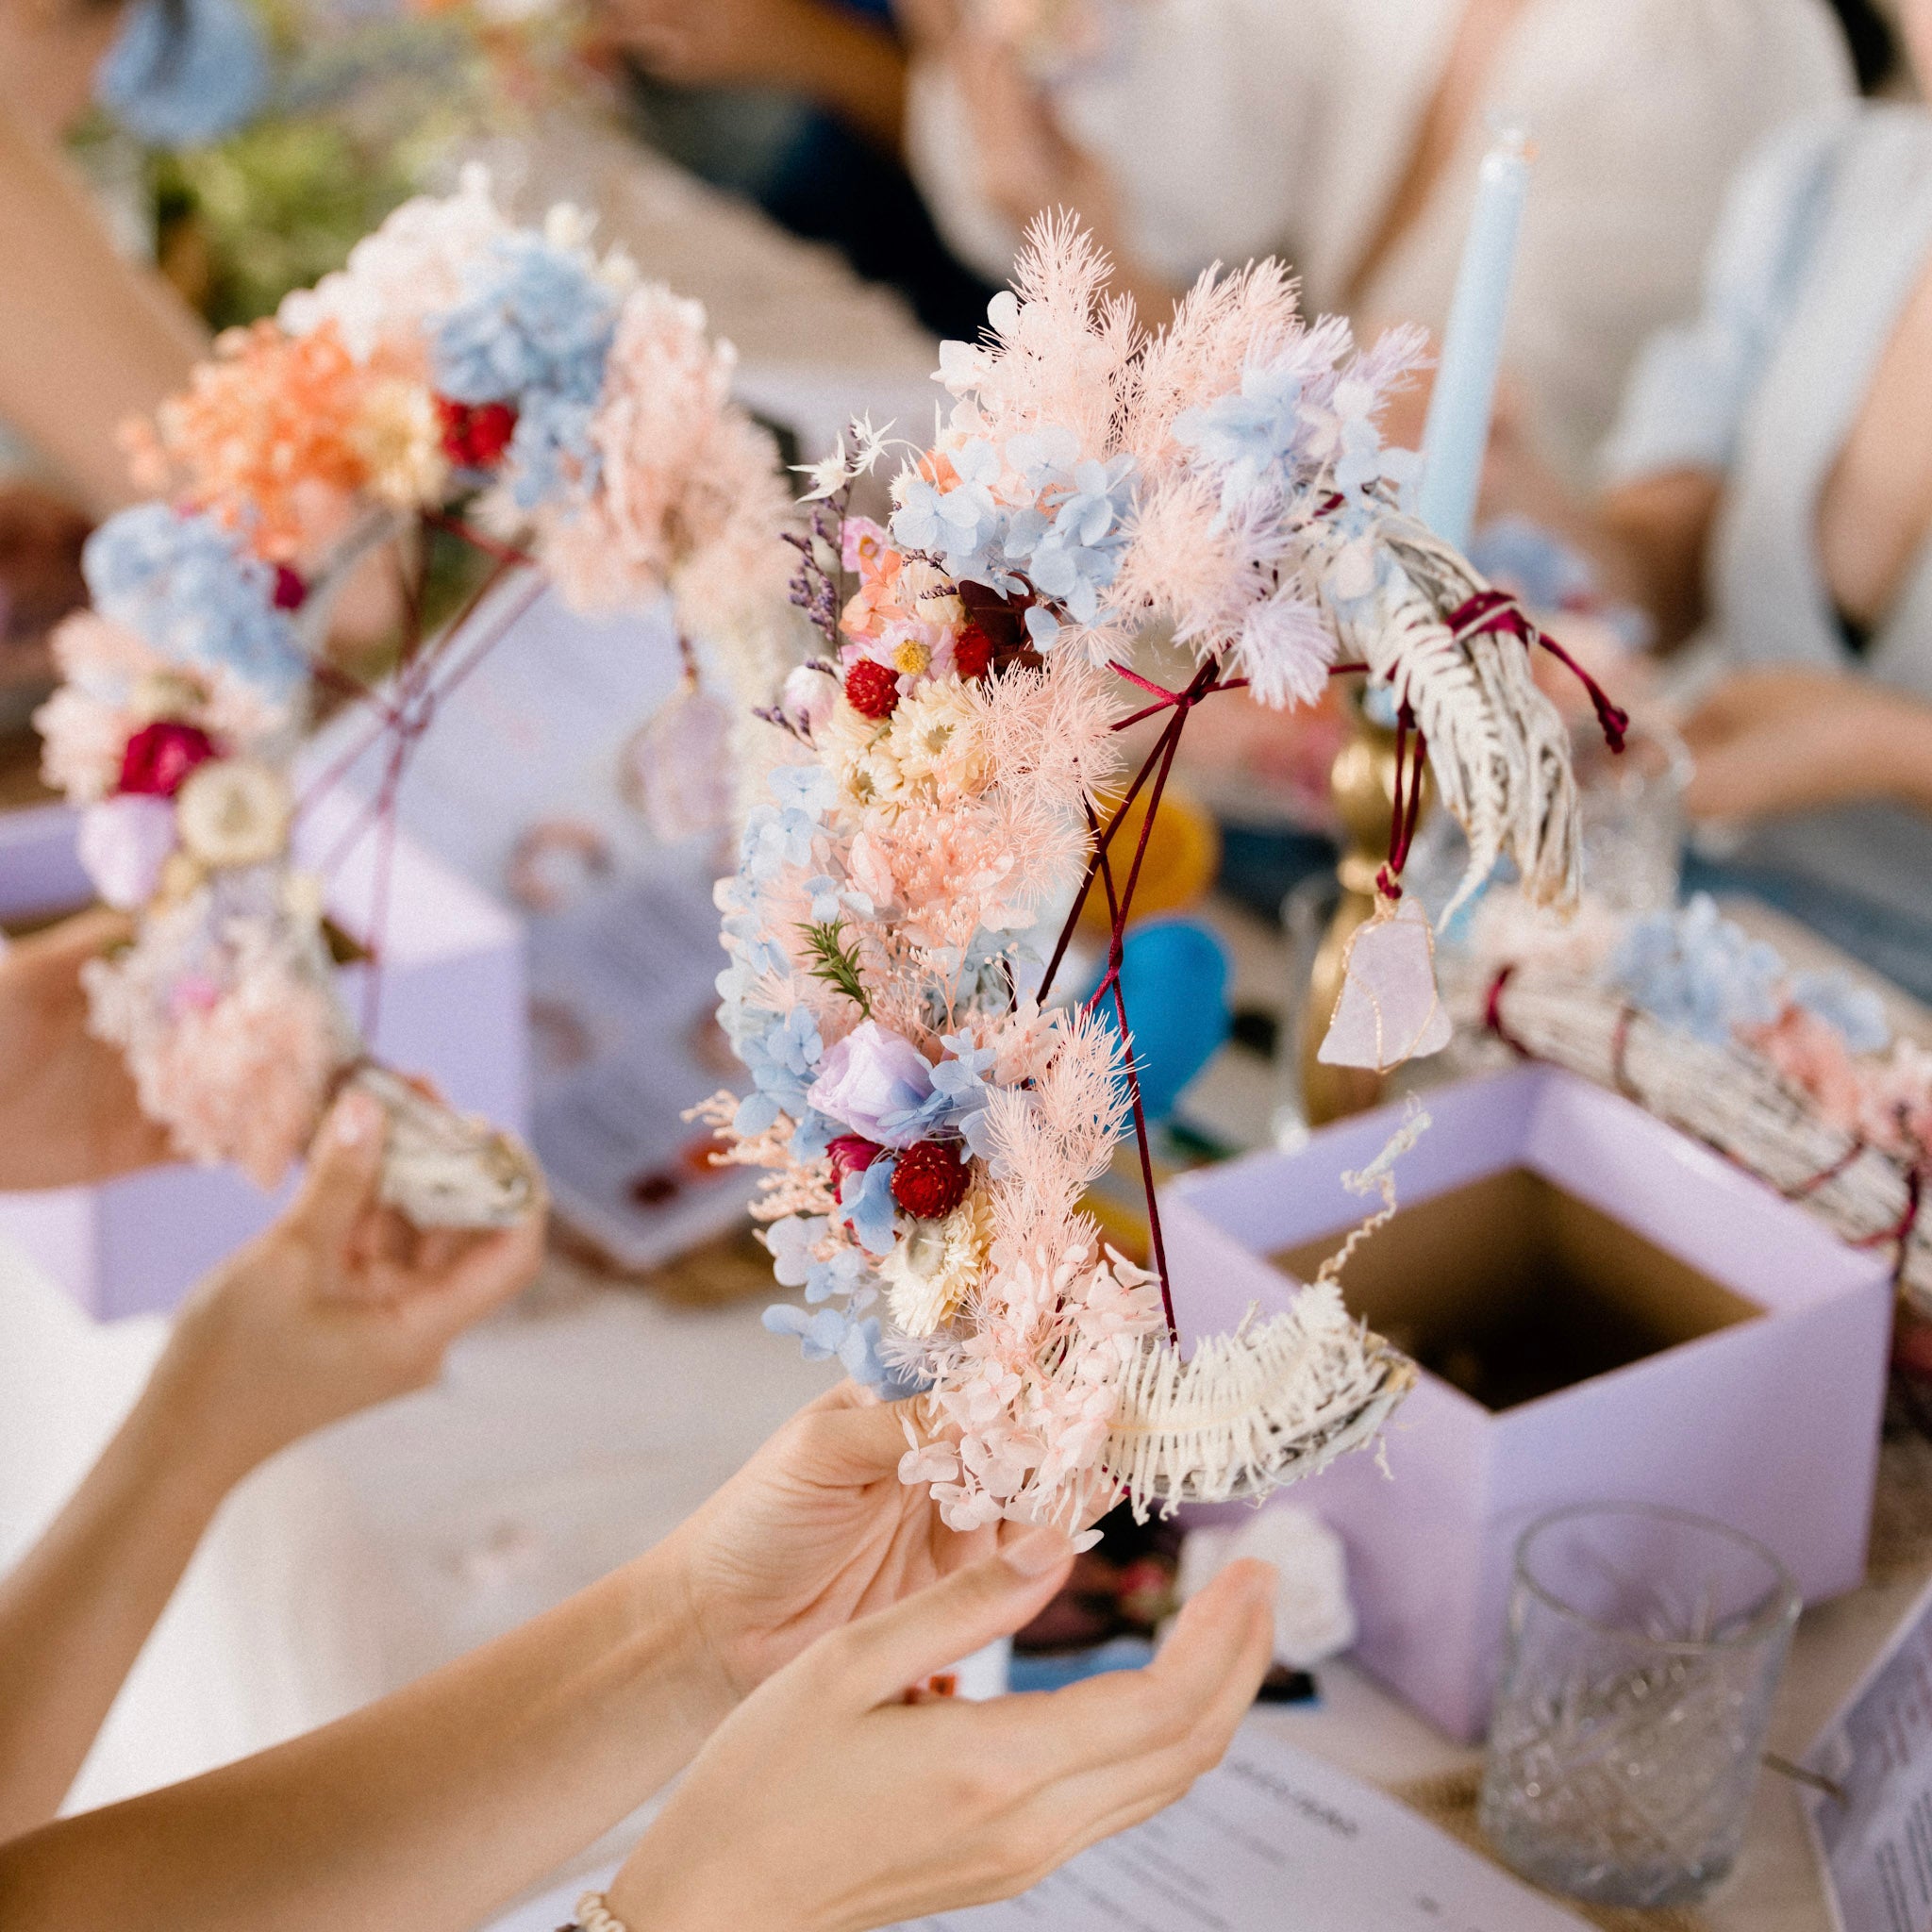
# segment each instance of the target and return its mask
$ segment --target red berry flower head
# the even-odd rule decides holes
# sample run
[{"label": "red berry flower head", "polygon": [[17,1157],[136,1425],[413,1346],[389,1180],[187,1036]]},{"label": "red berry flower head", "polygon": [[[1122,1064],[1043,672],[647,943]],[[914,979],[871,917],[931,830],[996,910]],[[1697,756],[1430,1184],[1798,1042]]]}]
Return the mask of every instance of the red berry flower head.
[{"label": "red berry flower head", "polygon": [[961,680],[974,680],[983,677],[990,668],[992,650],[991,641],[983,628],[976,623],[968,623],[954,642],[955,668]]},{"label": "red berry flower head", "polygon": [[172,797],[196,767],[217,756],[217,748],[208,733],[193,725],[176,721],[161,721],[147,724],[131,737],[125,749],[118,790],[125,793]]},{"label": "red berry flower head", "polygon": [[518,414],[513,406],[501,401],[472,405],[438,395],[436,403],[442,428],[442,448],[451,462],[465,469],[488,469],[499,462],[513,435]]},{"label": "red berry flower head", "polygon": [[859,658],[846,673],[844,688],[848,701],[864,716],[881,722],[891,716],[899,704],[898,675],[891,666],[867,658]]},{"label": "red berry flower head", "polygon": [[308,599],[308,586],[299,575],[286,564],[275,564],[275,580],[273,595],[274,607],[278,610],[292,611],[300,608]]},{"label": "red berry flower head", "polygon": [[828,1144],[828,1152],[832,1165],[835,1187],[841,1187],[848,1175],[865,1171],[886,1151],[881,1145],[856,1134],[846,1134],[833,1138]]},{"label": "red berry flower head", "polygon": [[970,1189],[972,1174],[959,1141],[929,1141],[917,1143],[901,1154],[890,1187],[894,1199],[901,1208],[920,1220],[942,1219],[960,1204]]}]

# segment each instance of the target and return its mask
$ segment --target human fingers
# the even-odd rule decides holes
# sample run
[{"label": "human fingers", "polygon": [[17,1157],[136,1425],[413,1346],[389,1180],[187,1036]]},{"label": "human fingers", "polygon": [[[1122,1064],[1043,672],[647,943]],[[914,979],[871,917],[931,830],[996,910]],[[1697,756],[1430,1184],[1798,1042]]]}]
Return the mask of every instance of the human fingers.
[{"label": "human fingers", "polygon": [[285,1220],[306,1233],[330,1253],[344,1248],[375,1200],[387,1130],[387,1116],[380,1103],[372,1095],[352,1086],[341,1093],[312,1142],[302,1186]]},{"label": "human fingers", "polygon": [[1029,1884],[1092,1843],[1138,1824],[1183,1797],[1198,1778],[1220,1763],[1252,1704],[1273,1656],[1272,1583],[1260,1593],[1229,1593],[1225,1618],[1240,1640],[1216,1664],[1220,1681],[1180,1728],[1158,1744],[1072,1777],[1049,1782],[1029,1804],[1015,1826],[1020,1835],[1035,1832],[1045,1852]]},{"label": "human fingers", "polygon": [[94,908],[74,915],[14,943],[9,956],[15,970],[75,971],[81,963],[132,938],[135,924],[130,915],[102,908]]},{"label": "human fingers", "polygon": [[1721,681],[1703,700],[1683,725],[1683,734],[1691,747],[1721,741],[1744,730],[1774,722],[1799,711],[1832,706],[1847,687],[1847,681],[1835,674],[1820,674],[1795,668],[1770,668],[1738,672]]},{"label": "human fingers", "polygon": [[1686,808],[1694,819],[1751,820],[1775,812],[1799,810],[1871,794],[1865,783],[1871,769],[1861,761],[1862,747],[1857,723],[1819,714],[1790,724],[1749,728],[1720,743],[1693,750],[1693,773],[1685,791]]},{"label": "human fingers", "polygon": [[1135,1767],[1134,1778],[1159,1780],[1164,1754],[1185,1754],[1198,1728],[1229,1735],[1252,1702],[1272,1652],[1274,1574],[1270,1566],[1246,1559],[1229,1566],[1188,1604],[1155,1659],[1141,1671],[1105,1674],[1053,1692],[1008,1698],[990,1707],[994,1719],[1010,1729],[1006,1755],[1041,1783],[1106,1770],[1122,1800],[1131,1793],[1119,1783],[1127,1766]]},{"label": "human fingers", "polygon": [[542,1260],[545,1210],[539,1207],[511,1227],[461,1237],[461,1252],[439,1274],[418,1270],[401,1300],[406,1318],[426,1338],[444,1342],[514,1297],[533,1281]]},{"label": "human fingers", "polygon": [[[1195,1780],[1220,1762],[1251,1705],[1273,1649],[1272,1584],[1237,1579],[1192,1624],[1182,1643],[1188,1670],[1163,1686],[1150,1680],[1149,1670],[1093,1681],[1114,1702],[1175,1699],[1158,1741],[1122,1757],[1103,1759],[1070,1774],[1046,1776],[1011,1751],[1009,1738],[999,1738],[987,1755],[1001,1765],[1003,1785],[1016,1798],[1000,1824],[1003,1874],[980,1897],[1008,1896],[1025,1890],[1089,1846],[1145,1821],[1184,1796]],[[1012,1699],[972,1708],[975,1720],[998,1719],[1016,1705],[1033,1707],[1025,1721],[1042,1738],[1063,1729],[1069,1699],[1058,1692],[1053,1698]],[[1221,1678],[1200,1706],[1190,1710],[1182,1685],[1211,1647]],[[1209,1647],[1201,1641],[1211,1624],[1217,1641]],[[1236,1639],[1230,1651],[1218,1641],[1224,1635]]]},{"label": "human fingers", "polygon": [[908,1687],[1025,1624],[1052,1598],[1071,1566],[1073,1554],[1064,1536],[1043,1528],[996,1556],[987,1557],[889,1607],[858,1620],[822,1639],[814,1655],[820,1668],[863,1708],[898,1699]]},{"label": "human fingers", "polygon": [[815,1486],[844,1488],[894,1475],[908,1445],[907,1430],[911,1403],[882,1403],[862,1391],[849,1397],[844,1392],[857,1387],[847,1382],[800,1411],[782,1433],[779,1451],[789,1470]]}]

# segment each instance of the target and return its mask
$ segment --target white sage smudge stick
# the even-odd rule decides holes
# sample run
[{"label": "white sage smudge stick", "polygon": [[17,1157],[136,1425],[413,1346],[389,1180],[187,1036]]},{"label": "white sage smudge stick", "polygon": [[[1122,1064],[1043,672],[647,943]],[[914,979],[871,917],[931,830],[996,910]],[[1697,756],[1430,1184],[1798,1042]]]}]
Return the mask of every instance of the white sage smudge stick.
[{"label": "white sage smudge stick", "polygon": [[525,1218],[541,1198],[541,1184],[532,1160],[514,1141],[479,1117],[465,1115],[425,1096],[389,1070],[368,1063],[358,1069],[349,1082],[380,1101],[389,1120],[378,1196],[418,1227],[479,1230],[508,1227]]}]

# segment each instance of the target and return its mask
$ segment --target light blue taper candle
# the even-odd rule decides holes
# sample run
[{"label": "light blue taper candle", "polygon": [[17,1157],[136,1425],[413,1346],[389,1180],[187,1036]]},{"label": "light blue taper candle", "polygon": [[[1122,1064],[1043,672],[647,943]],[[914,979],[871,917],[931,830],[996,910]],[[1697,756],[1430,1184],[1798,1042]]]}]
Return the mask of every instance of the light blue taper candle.
[{"label": "light blue taper candle", "polygon": [[1529,169],[1530,144],[1521,129],[1505,130],[1481,163],[1476,197],[1442,345],[1424,438],[1424,467],[1419,500],[1420,518],[1441,539],[1463,551],[1469,544],[1491,417],[1511,279]]}]

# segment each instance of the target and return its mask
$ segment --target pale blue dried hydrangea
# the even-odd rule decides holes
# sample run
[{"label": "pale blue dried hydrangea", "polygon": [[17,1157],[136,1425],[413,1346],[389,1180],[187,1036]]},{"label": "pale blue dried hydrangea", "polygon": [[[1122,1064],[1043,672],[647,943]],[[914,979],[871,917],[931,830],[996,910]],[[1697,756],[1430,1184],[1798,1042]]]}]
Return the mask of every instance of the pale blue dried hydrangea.
[{"label": "pale blue dried hydrangea", "polygon": [[868,1387],[882,1388],[891,1382],[891,1374],[879,1355],[880,1323],[876,1317],[855,1318],[844,1310],[823,1307],[812,1313],[788,1303],[767,1307],[761,1319],[767,1331],[775,1335],[793,1335],[800,1339],[802,1355],[807,1361],[838,1358],[853,1379]]},{"label": "pale blue dried hydrangea", "polygon": [[1738,925],[1723,918],[1710,895],[1699,893],[1683,908],[1655,913],[1632,925],[1610,963],[1607,978],[1640,1008],[1664,1024],[1713,1045],[1727,1045],[1739,1025],[1770,1024],[1779,1016],[1784,967],[1774,947],[1749,938]]},{"label": "pale blue dried hydrangea", "polygon": [[840,1248],[829,1261],[815,1260],[811,1253],[827,1236],[831,1224],[826,1216],[790,1215],[769,1224],[763,1239],[774,1257],[774,1276],[780,1286],[805,1289],[807,1304],[818,1305],[835,1297],[850,1298],[853,1310],[869,1306],[876,1297],[876,1290],[869,1283],[866,1258],[852,1248]]},{"label": "pale blue dried hydrangea", "polygon": [[865,1169],[846,1174],[840,1193],[840,1203],[861,1247],[869,1254],[880,1257],[888,1257],[896,1245],[895,1206],[890,1188],[897,1162],[896,1156],[889,1151],[875,1158]]},{"label": "pale blue dried hydrangea", "polygon": [[735,1131],[743,1136],[768,1132],[782,1112],[802,1124],[808,1109],[807,1096],[824,1051],[822,1036],[808,1008],[797,1007],[781,1018],[774,1018],[762,1030],[733,1034],[737,1049],[754,1080],[755,1091],[741,1102],[733,1122]]},{"label": "pale blue dried hydrangea", "polygon": [[241,537],[204,513],[181,513],[165,503],[146,503],[116,514],[92,532],[83,551],[83,571],[93,606],[100,614],[136,633],[154,649],[175,662],[208,670],[226,669],[277,705],[289,701],[309,670],[289,615],[275,605],[275,576],[273,568],[247,549]]},{"label": "pale blue dried hydrangea", "polygon": [[541,235],[524,232],[499,238],[466,275],[463,298],[441,317],[432,338],[433,375],[439,391],[464,404],[510,403],[519,415],[508,456],[511,491],[525,509],[567,493],[585,493],[595,486],[600,460],[590,433],[620,309],[620,298],[582,252],[559,247]]},{"label": "pale blue dried hydrangea", "polygon": [[1843,974],[1805,972],[1794,976],[1790,991],[1793,1003],[1838,1032],[1848,1051],[1855,1054],[1880,1053],[1890,1044],[1891,1034],[1882,1000],[1871,987],[1861,986]]},{"label": "pale blue dried hydrangea", "polygon": [[932,1076],[935,1096],[944,1103],[944,1124],[961,1136],[971,1153],[982,1158],[991,1158],[990,1122],[986,1111],[996,1090],[986,1085],[985,1076],[993,1067],[998,1058],[996,1048],[976,1048],[970,1033],[942,1036],[947,1056],[935,1066]]},{"label": "pale blue dried hydrangea", "polygon": [[1090,624],[1098,616],[1102,592],[1113,583],[1127,539],[1126,523],[1134,503],[1137,471],[1133,458],[1122,455],[1108,461],[1088,460],[1044,476],[1040,507],[1018,513],[1011,521],[1005,544],[1008,558],[1024,565],[1028,578],[1040,592],[1059,602],[1079,623]]},{"label": "pale blue dried hydrangea", "polygon": [[1252,364],[1244,370],[1240,389],[1181,412],[1173,425],[1175,441],[1204,465],[1220,470],[1223,511],[1232,511],[1265,484],[1276,484],[1303,458],[1309,425],[1304,408],[1305,388],[1302,372],[1292,366],[1271,368]]},{"label": "pale blue dried hydrangea", "polygon": [[[891,523],[892,539],[904,549],[938,556],[956,581],[980,583],[1008,595],[1027,584],[1063,606],[1081,623],[1092,623],[1118,570],[1138,476],[1132,458],[1082,461],[1077,436],[1057,425],[1009,438],[1003,453],[986,439],[974,439],[949,455],[958,481],[945,491],[921,476],[908,478]],[[1018,511],[1002,505],[991,492],[1008,465],[1019,472],[1034,502]],[[1035,606],[1027,613],[1028,629],[1038,643],[1050,644],[1060,630],[1058,619]]]}]

